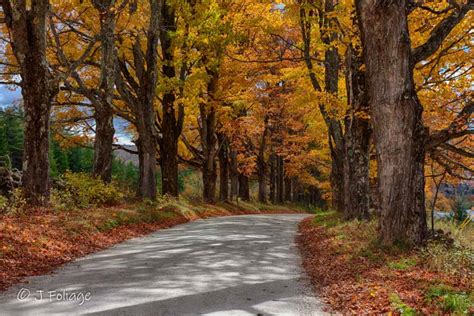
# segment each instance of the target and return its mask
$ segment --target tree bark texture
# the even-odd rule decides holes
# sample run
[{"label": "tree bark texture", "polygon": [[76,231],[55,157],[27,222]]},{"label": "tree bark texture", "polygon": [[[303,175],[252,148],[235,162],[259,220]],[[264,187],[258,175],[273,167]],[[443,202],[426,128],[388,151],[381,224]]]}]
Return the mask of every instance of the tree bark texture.
[{"label": "tree bark texture", "polygon": [[279,203],[283,203],[284,199],[284,162],[283,157],[279,156],[277,156],[277,202]]},{"label": "tree bark texture", "polygon": [[238,193],[239,187],[239,177],[238,168],[237,155],[236,151],[231,148],[230,153],[230,170],[231,184],[230,199],[233,200],[237,200]]},{"label": "tree bark texture", "polygon": [[23,1],[11,1],[5,0],[0,3],[2,7],[7,27],[10,32],[13,51],[20,68],[22,93],[24,103],[25,115],[23,170],[22,183],[24,196],[30,205],[48,205],[50,192],[49,169],[49,133],[51,101],[58,91],[58,84],[51,74],[46,57],[47,33],[47,24],[50,5],[48,0],[42,0],[34,1],[27,7]]},{"label": "tree bark texture", "polygon": [[[162,101],[162,118],[160,131],[163,136],[159,139],[160,149],[160,157],[162,180],[162,194],[178,197],[179,193],[178,188],[178,140],[181,133],[184,113],[180,105],[176,114],[175,103],[176,98],[175,91],[171,90],[164,93]],[[175,79],[176,73],[174,62],[172,39],[173,35],[177,28],[176,22],[175,11],[172,4],[165,0],[162,6],[161,15],[160,38],[163,61],[162,71],[166,78]]]},{"label": "tree bark texture", "polygon": [[276,203],[277,201],[277,173],[276,155],[272,152],[270,156],[270,199],[272,203]]},{"label": "tree bark texture", "polygon": [[229,198],[229,170],[230,166],[229,161],[229,146],[227,137],[223,133],[218,133],[218,138],[220,150],[218,155],[219,163],[219,183],[220,187],[219,192],[219,197],[220,201],[227,201]]},{"label": "tree bark texture", "polygon": [[424,145],[425,130],[422,123],[422,108],[416,94],[413,79],[413,60],[409,35],[405,0],[360,0],[356,2],[359,21],[361,26],[369,101],[372,116],[377,154],[380,206],[379,236],[382,243],[390,245],[399,242],[410,244],[421,244],[427,235],[424,188],[424,160],[425,156]]},{"label": "tree bark texture", "polygon": [[206,69],[209,79],[207,86],[207,91],[210,101],[206,104],[202,103],[199,105],[200,117],[200,126],[199,130],[203,155],[202,160],[203,188],[203,198],[206,203],[215,203],[216,190],[217,172],[216,157],[218,153],[216,132],[217,124],[216,112],[213,97],[217,89],[218,79],[218,72],[210,68]]},{"label": "tree bark texture", "polygon": [[141,34],[136,35],[134,44],[132,50],[134,65],[135,77],[130,72],[130,68],[125,60],[116,55],[116,60],[121,69],[116,74],[115,83],[116,87],[123,100],[128,104],[133,114],[133,121],[138,133],[138,138],[136,142],[139,159],[139,181],[138,194],[142,199],[156,199],[156,162],[157,136],[155,132],[155,120],[156,116],[154,105],[156,93],[158,52],[157,51],[160,30],[159,26],[161,9],[161,2],[157,0],[150,0],[150,11],[149,24],[146,33],[146,51],[142,52]]},{"label": "tree bark texture", "polygon": [[[259,188],[258,191],[258,200],[264,204],[267,200],[267,166],[265,160],[266,140],[268,132],[267,126],[265,126],[262,136],[258,152],[257,159],[257,171]],[[265,125],[267,125],[268,120],[266,117],[265,121]]]},{"label": "tree bark texture", "polygon": [[345,157],[344,166],[345,174],[344,178],[345,184],[345,215],[346,219],[350,219],[369,220],[370,187],[369,178],[369,150],[371,130],[369,120],[368,103],[365,84],[365,73],[361,71],[362,61],[353,49],[349,49],[347,59],[347,66],[348,72],[346,76],[346,83],[348,92],[349,112],[346,120],[345,145]]},{"label": "tree bark texture", "polygon": [[94,144],[93,176],[101,178],[104,182],[108,183],[111,181],[112,173],[113,149],[113,140],[115,132],[113,121],[113,106],[112,102],[115,82],[114,81],[116,69],[114,36],[115,30],[115,12],[113,8],[115,1],[109,0],[94,0],[93,3],[96,9],[99,11],[101,28],[100,32],[101,38],[101,67],[100,90],[100,101],[94,104],[95,110],[94,117],[96,124],[96,132]]},{"label": "tree bark texture", "polygon": [[249,181],[249,177],[243,174],[239,173],[238,177],[239,189],[238,188],[239,194],[239,198],[244,201],[250,201],[250,194]]}]

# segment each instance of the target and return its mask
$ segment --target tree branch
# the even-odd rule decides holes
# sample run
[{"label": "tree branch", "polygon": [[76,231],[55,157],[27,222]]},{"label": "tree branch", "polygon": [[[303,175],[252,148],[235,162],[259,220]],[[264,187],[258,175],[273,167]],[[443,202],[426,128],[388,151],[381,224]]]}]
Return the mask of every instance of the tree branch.
[{"label": "tree branch", "polygon": [[415,48],[412,52],[414,63],[417,63],[428,58],[436,52],[442,44],[446,38],[454,28],[455,26],[459,24],[470,10],[474,9],[474,0],[469,0],[467,4],[455,9],[451,14],[440,22],[433,30],[429,39],[423,44]]}]

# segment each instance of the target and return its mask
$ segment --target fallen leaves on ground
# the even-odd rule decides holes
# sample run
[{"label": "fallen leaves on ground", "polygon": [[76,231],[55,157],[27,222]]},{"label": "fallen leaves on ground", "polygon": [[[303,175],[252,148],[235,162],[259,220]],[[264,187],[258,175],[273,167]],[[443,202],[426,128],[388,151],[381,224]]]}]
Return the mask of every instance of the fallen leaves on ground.
[{"label": "fallen leaves on ground", "polygon": [[399,298],[403,304],[419,313],[426,315],[445,314],[435,302],[426,299],[426,293],[429,288],[437,284],[443,284],[459,291],[464,291],[468,294],[472,289],[472,279],[468,277],[455,277],[442,272],[428,270],[417,250],[392,253],[381,249],[373,242],[376,230],[375,223],[355,223],[339,224],[332,228],[316,223],[314,218],[307,218],[299,225],[300,233],[297,238],[298,245],[303,257],[303,264],[311,280],[317,294],[323,297],[331,310],[345,314],[361,315],[391,313],[402,314],[400,306],[395,306],[393,297]]}]

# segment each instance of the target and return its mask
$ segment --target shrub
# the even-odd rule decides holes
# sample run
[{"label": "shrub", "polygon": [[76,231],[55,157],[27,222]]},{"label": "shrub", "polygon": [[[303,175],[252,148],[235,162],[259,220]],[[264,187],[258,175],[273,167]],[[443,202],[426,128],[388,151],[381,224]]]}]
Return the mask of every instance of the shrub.
[{"label": "shrub", "polygon": [[450,246],[434,242],[430,244],[423,250],[422,254],[425,264],[430,268],[439,271],[447,272],[445,273],[464,275],[473,273],[474,261],[474,251],[471,249],[459,246]]},{"label": "shrub", "polygon": [[84,173],[75,173],[67,172],[62,176],[63,184],[63,188],[60,190],[54,190],[52,200],[57,206],[70,208],[71,207],[84,208],[96,206],[106,206],[115,205],[121,202],[124,197],[124,193],[120,191],[114,183],[106,184],[102,181],[100,179],[94,178]]},{"label": "shrub", "polygon": [[0,213],[17,214],[22,213],[26,209],[27,203],[22,191],[21,188],[16,188],[11,191],[11,194],[9,198],[3,197],[5,196],[0,196]]},{"label": "shrub", "polygon": [[8,198],[7,198],[2,195],[0,195],[0,210],[5,210],[8,205]]}]

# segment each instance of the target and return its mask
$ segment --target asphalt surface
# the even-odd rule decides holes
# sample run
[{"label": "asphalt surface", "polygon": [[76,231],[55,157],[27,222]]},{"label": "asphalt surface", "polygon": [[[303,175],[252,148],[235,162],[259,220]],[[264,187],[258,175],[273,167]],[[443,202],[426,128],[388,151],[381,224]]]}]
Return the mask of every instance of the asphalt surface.
[{"label": "asphalt surface", "polygon": [[292,214],[288,215],[257,215],[224,217],[195,221],[124,242],[108,249],[86,256],[62,267],[53,274],[29,278],[26,283],[13,287],[0,295],[0,315],[139,315],[322,315],[323,303],[312,294],[302,269],[299,255],[294,240],[298,224],[306,215]]}]

